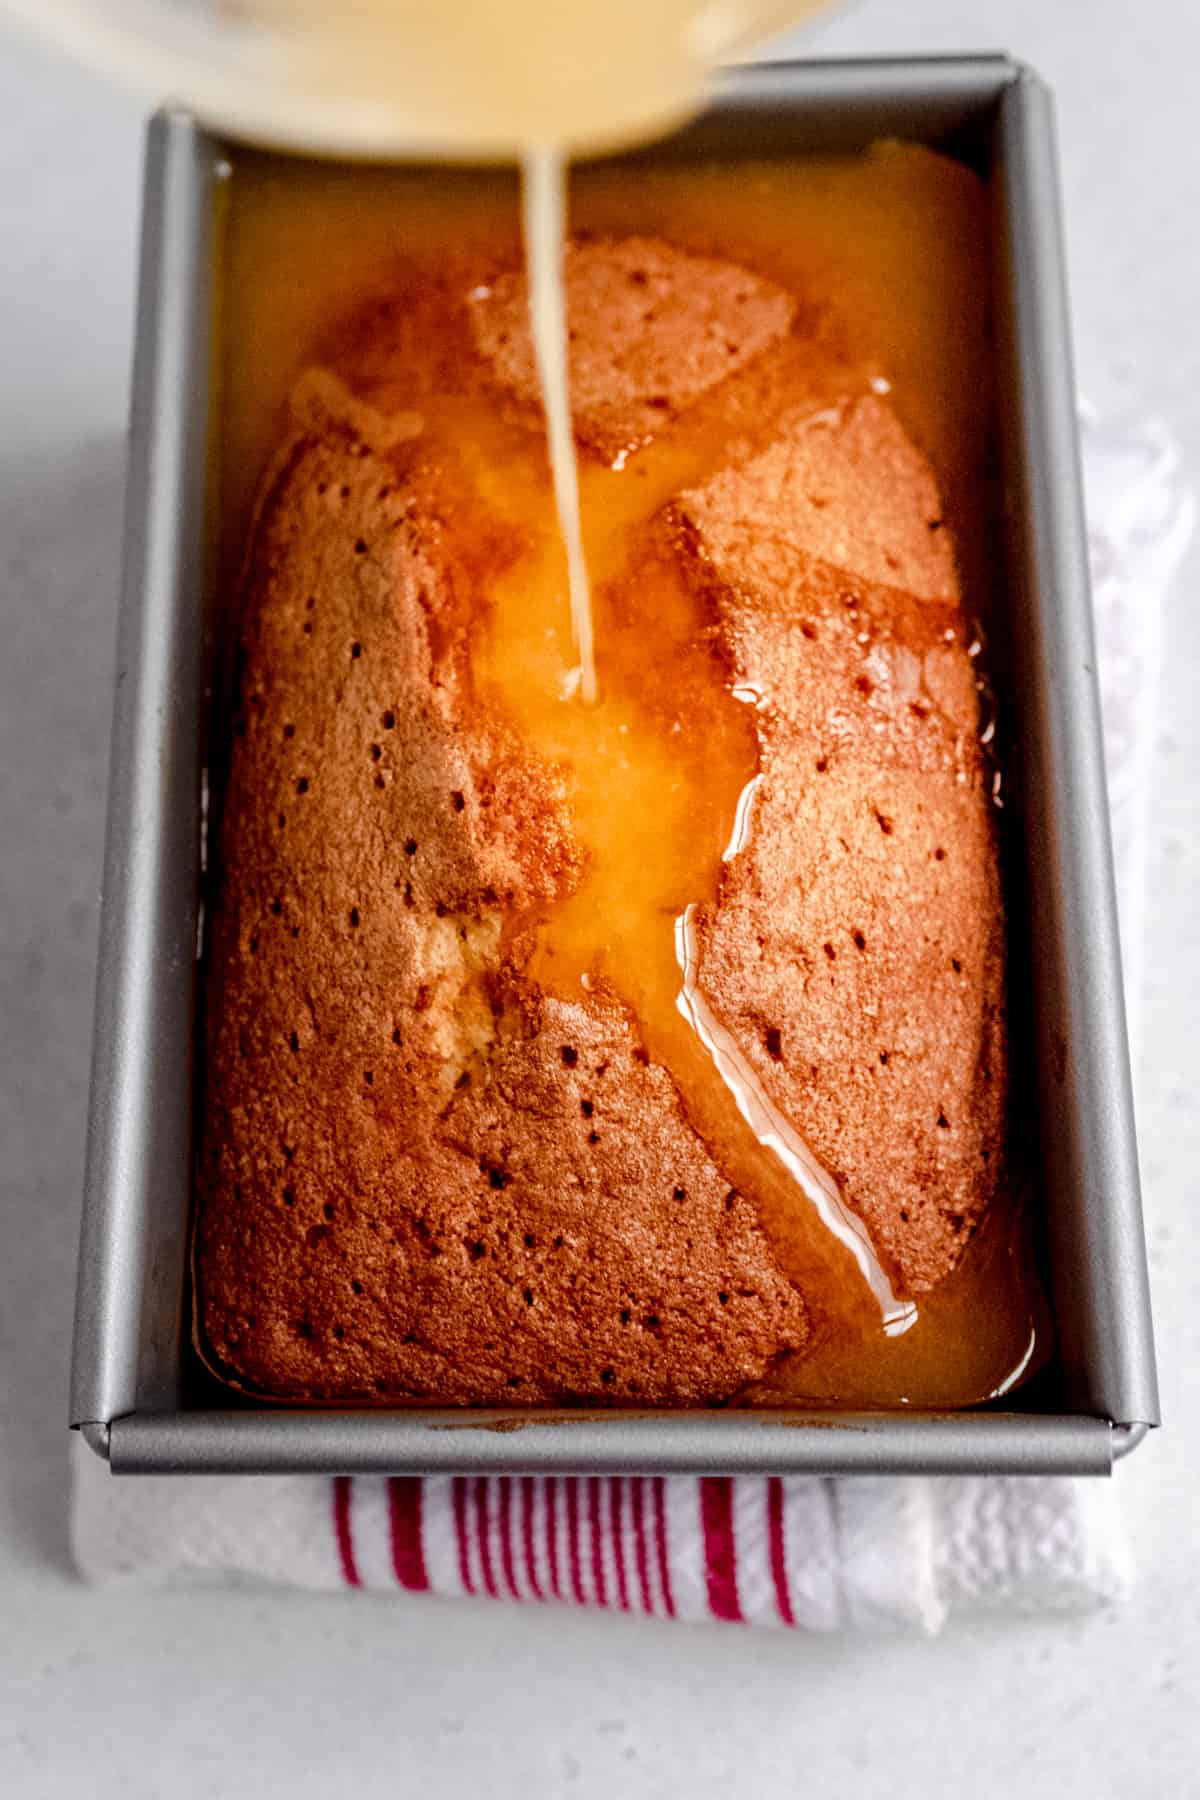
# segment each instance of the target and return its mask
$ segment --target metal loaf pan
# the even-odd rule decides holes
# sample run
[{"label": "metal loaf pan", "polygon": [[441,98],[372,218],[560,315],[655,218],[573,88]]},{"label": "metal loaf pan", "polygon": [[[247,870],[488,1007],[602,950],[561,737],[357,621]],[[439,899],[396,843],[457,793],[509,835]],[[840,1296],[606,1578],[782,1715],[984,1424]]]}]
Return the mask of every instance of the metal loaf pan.
[{"label": "metal loaf pan", "polygon": [[1102,757],[1050,98],[1035,76],[1002,57],[759,66],[726,77],[706,114],[655,153],[679,156],[854,148],[889,133],[937,146],[977,167],[992,195],[998,418],[1008,559],[998,631],[1006,642],[1008,720],[1017,751],[1023,869],[1014,875],[1016,977],[1029,994],[1039,1172],[1058,1345],[1056,1369],[1004,1410],[935,1414],[429,1412],[235,1406],[197,1381],[185,1326],[204,752],[213,684],[210,443],[217,406],[213,325],[220,270],[221,189],[238,155],[177,112],[155,118],[149,134],[107,856],[70,1420],[117,1472],[442,1471],[1106,1472],[1158,1417]]}]

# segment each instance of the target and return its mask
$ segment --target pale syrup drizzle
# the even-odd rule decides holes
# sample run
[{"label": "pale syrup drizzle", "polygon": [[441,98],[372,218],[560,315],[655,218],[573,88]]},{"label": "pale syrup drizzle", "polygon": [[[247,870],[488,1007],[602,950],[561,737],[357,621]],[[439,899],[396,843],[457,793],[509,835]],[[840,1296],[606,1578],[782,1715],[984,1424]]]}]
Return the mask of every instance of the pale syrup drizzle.
[{"label": "pale syrup drizzle", "polygon": [[[568,324],[563,270],[566,239],[566,170],[562,152],[552,149],[527,150],[521,164],[522,224],[525,249],[531,330],[542,395],[553,493],[565,559],[573,637],[578,664],[563,681],[562,696],[592,705],[597,699],[591,591],[585,549],[570,393]],[[777,1157],[833,1237],[849,1251],[879,1309],[884,1332],[891,1337],[905,1332],[917,1321],[916,1303],[897,1298],[864,1224],[845,1204],[837,1184],[783,1114],[771,1102],[733,1036],[723,1026],[703,996],[698,979],[693,905],[676,920],[675,941],[682,982],[676,1009],[691,1026],[746,1123],[763,1148]],[[727,861],[744,848],[752,827],[753,801],[762,776],[757,775],[741,790],[730,840],[721,860]],[[619,474],[624,458],[612,465]]]},{"label": "pale syrup drizzle", "polygon": [[551,148],[528,151],[522,159],[522,220],[526,255],[531,328],[544,405],[548,450],[555,504],[565,554],[573,637],[579,665],[565,686],[568,699],[576,689],[585,704],[593,704],[597,695],[590,586],[585,555],[569,387],[567,326],[563,266],[565,239],[565,171],[562,153]]},{"label": "pale syrup drizzle", "polygon": [[696,972],[698,959],[693,906],[689,906],[676,922],[676,952],[683,978],[677,1006],[697,1034],[744,1120],[760,1144],[778,1158],[818,1214],[827,1230],[849,1251],[879,1307],[885,1333],[892,1337],[907,1331],[918,1319],[916,1303],[898,1299],[875,1251],[865,1224],[845,1206],[835,1181],[816,1158],[786,1117],[772,1104],[733,1035],[725,1029],[702,994]]}]

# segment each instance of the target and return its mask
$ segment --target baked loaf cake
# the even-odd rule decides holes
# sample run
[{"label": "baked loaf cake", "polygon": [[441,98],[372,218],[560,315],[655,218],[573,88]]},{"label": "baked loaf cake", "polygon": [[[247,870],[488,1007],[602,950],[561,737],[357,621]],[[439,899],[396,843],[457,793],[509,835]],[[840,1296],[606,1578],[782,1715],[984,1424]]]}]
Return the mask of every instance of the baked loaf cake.
[{"label": "baked loaf cake", "polygon": [[[809,1340],[809,1311],[741,1193],[691,1122],[670,1070],[651,1062],[621,995],[597,989],[568,1002],[542,991],[527,973],[531,922],[576,888],[584,863],[565,779],[473,694],[468,636],[491,579],[522,553],[518,534],[498,522],[465,544],[454,522],[477,504],[467,469],[392,405],[369,406],[324,374],[297,392],[293,431],[263,485],[245,577],[236,724],[220,822],[208,965],[196,1262],[198,1338],[221,1375],[276,1398],[455,1403],[711,1403],[731,1398]],[[567,263],[580,441],[609,461],[717,406],[760,421],[707,480],[665,507],[645,540],[702,596],[729,680],[768,696],[754,712],[761,764],[749,834],[695,919],[701,986],[763,1086],[839,1184],[900,1290],[920,1293],[951,1271],[995,1190],[1004,1145],[1003,931],[976,694],[953,559],[931,474],[883,400],[860,394],[815,415],[795,381],[794,301],[746,270],[650,239],[579,245]],[[538,429],[520,275],[477,287],[463,330],[497,402]]]}]

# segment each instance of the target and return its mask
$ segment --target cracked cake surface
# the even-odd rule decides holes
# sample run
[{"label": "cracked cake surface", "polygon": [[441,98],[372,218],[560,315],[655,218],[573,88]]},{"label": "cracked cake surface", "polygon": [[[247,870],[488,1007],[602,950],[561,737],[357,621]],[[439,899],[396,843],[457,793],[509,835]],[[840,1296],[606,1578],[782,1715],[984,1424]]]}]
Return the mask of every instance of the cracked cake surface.
[{"label": "cracked cake surface", "polygon": [[[534,974],[539,931],[586,883],[590,857],[570,767],[536,751],[511,715],[479,690],[471,644],[496,582],[521,572],[530,534],[482,497],[472,460],[426,417],[437,380],[418,370],[410,387],[380,352],[376,399],[328,370],[310,371],[293,394],[290,431],[261,487],[243,579],[235,724],[218,823],[206,980],[204,1086],[195,1259],[199,1340],[217,1372],[254,1392],[285,1399],[451,1403],[703,1404],[728,1400],[813,1344],[812,1307],[721,1152],[697,1127],[684,1080],[650,1053],[629,997],[603,978],[564,996]],[[969,627],[935,477],[886,397],[808,354],[796,297],[748,268],[645,236],[585,238],[566,257],[573,394],[578,440],[608,463],[699,435],[716,447],[631,533],[623,605],[665,568],[696,609],[706,653],[750,718],[756,766],[737,844],[691,910],[699,986],[756,1082],[836,1182],[901,1293],[927,1294],[956,1268],[1002,1177],[1006,1094],[1003,913]],[[535,435],[541,430],[523,276],[483,270],[438,367]]]}]

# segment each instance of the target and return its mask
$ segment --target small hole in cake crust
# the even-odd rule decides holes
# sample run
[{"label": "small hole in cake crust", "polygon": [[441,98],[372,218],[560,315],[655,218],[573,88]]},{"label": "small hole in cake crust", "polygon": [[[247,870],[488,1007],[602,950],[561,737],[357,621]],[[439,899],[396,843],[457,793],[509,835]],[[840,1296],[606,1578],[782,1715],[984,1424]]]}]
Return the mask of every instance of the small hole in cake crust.
[{"label": "small hole in cake crust", "polygon": [[594,1104],[591,1100],[585,1099],[580,1102],[580,1108],[582,1115],[586,1118],[591,1118],[594,1113]]},{"label": "small hole in cake crust", "polygon": [[490,1186],[494,1189],[503,1190],[510,1184],[513,1178],[510,1172],[498,1167],[491,1167],[488,1172]]},{"label": "small hole in cake crust", "polygon": [[295,725],[292,723],[286,723],[283,727],[283,738],[291,740],[295,735]]},{"label": "small hole in cake crust", "polygon": [[606,1368],[601,1371],[601,1379],[604,1384],[612,1384],[615,1380],[615,1371],[611,1368]]},{"label": "small hole in cake crust", "polygon": [[865,935],[859,930],[856,930],[853,934],[853,941],[856,947],[860,952],[865,951],[866,945]]},{"label": "small hole in cake crust", "polygon": [[950,1128],[948,1119],[943,1111],[939,1111],[937,1122],[938,1127],[942,1129],[948,1129]]},{"label": "small hole in cake crust", "polygon": [[764,1036],[764,1042],[768,1055],[775,1061],[781,1061],[783,1056],[781,1031],[778,1027],[772,1026],[767,1029]]},{"label": "small hole in cake crust", "polygon": [[881,831],[885,835],[891,835],[894,829],[894,825],[893,820],[889,817],[876,810],[875,816]]},{"label": "small hole in cake crust", "polygon": [[382,751],[381,746],[377,743],[372,743],[370,747],[369,754],[372,761],[379,762],[382,756]]},{"label": "small hole in cake crust", "polygon": [[868,676],[861,675],[856,678],[855,684],[856,690],[865,697],[869,697],[874,692],[874,685]]},{"label": "small hole in cake crust", "polygon": [[685,1188],[677,1185],[673,1190],[673,1198],[678,1202],[686,1201],[687,1193]]},{"label": "small hole in cake crust", "polygon": [[293,1053],[298,1053],[299,1049],[299,1040],[297,1032],[294,1029],[289,1035],[289,1046]]},{"label": "small hole in cake crust", "polygon": [[300,776],[296,783],[296,792],[301,795],[307,794],[310,787],[309,778],[305,776]]},{"label": "small hole in cake crust", "polygon": [[339,1325],[335,1325],[332,1330],[332,1334],[336,1342],[342,1342],[345,1337],[345,1330],[343,1326]]},{"label": "small hole in cake crust", "polygon": [[282,1191],[282,1196],[283,1204],[287,1207],[295,1206],[296,1196],[294,1189],[287,1185]]},{"label": "small hole in cake crust", "polygon": [[534,1294],[531,1288],[526,1287],[523,1293],[524,1303],[528,1306],[532,1306],[534,1302]]},{"label": "small hole in cake crust", "polygon": [[395,713],[389,709],[382,714],[382,725],[385,730],[392,730],[395,726]]},{"label": "small hole in cake crust", "polygon": [[659,1315],[651,1313],[645,1316],[643,1323],[646,1329],[653,1331],[659,1330],[661,1326],[661,1321]]},{"label": "small hole in cake crust", "polygon": [[451,800],[455,811],[462,812],[465,806],[465,799],[464,794],[460,791],[456,790],[451,793]]},{"label": "small hole in cake crust", "polygon": [[727,1191],[724,1200],[724,1209],[728,1212],[733,1211],[740,1193],[735,1189],[731,1189]]},{"label": "small hole in cake crust", "polygon": [[828,771],[829,764],[827,758],[822,757],[816,760],[815,767],[817,772],[822,774]]},{"label": "small hole in cake crust", "polygon": [[363,1283],[357,1279],[352,1279],[350,1284],[352,1292],[357,1296],[363,1295],[364,1291]]},{"label": "small hole in cake crust", "polygon": [[565,1067],[574,1068],[578,1062],[578,1052],[573,1046],[565,1045],[560,1049],[561,1061]]},{"label": "small hole in cake crust", "polygon": [[486,1246],[480,1241],[476,1240],[470,1246],[470,1253],[472,1260],[477,1261],[483,1259],[487,1255]]},{"label": "small hole in cake crust", "polygon": [[352,928],[358,928],[361,921],[361,916],[358,907],[351,907],[349,914],[349,923]]},{"label": "small hole in cake crust", "polygon": [[912,715],[919,720],[923,721],[929,717],[929,708],[921,702],[910,702],[909,709]]},{"label": "small hole in cake crust", "polygon": [[879,1051],[879,1060],[880,1064],[886,1066],[889,1060],[889,1053],[885,1050]]},{"label": "small hole in cake crust", "polygon": [[524,1243],[526,1248],[531,1248],[535,1247],[536,1240],[534,1234],[527,1232],[524,1236]]},{"label": "small hole in cake crust", "polygon": [[718,1291],[718,1302],[723,1306],[727,1305],[730,1297],[727,1291]]},{"label": "small hole in cake crust", "polygon": [[945,849],[939,846],[934,850],[934,859],[939,862],[944,861],[946,856]]},{"label": "small hole in cake crust", "polygon": [[369,1069],[364,1071],[364,1081],[368,1086],[373,1085],[374,1081],[373,1071]]},{"label": "small hole in cake crust", "polygon": [[374,780],[374,784],[376,788],[381,790],[386,787],[386,782],[382,773],[376,773]]},{"label": "small hole in cake crust", "polygon": [[355,553],[359,555],[364,555],[367,551],[367,543],[360,537],[355,544]]},{"label": "small hole in cake crust", "polygon": [[281,898],[276,897],[271,900],[270,910],[273,915],[277,917],[281,915],[283,908]]},{"label": "small hole in cake crust", "polygon": [[600,1140],[599,1133],[593,1129],[588,1135],[588,1142],[591,1146],[597,1144]]},{"label": "small hole in cake crust", "polygon": [[902,1222],[908,1224],[910,1216],[908,1208],[901,1208],[899,1212],[899,1217]]},{"label": "small hole in cake crust", "polygon": [[392,1041],[394,1045],[398,1047],[402,1046],[403,1041],[402,1034],[399,1027],[394,1027],[392,1033]]},{"label": "small hole in cake crust", "polygon": [[962,970],[962,965],[959,958],[955,957],[951,959],[952,970],[957,974],[961,974]]},{"label": "small hole in cake crust", "polygon": [[410,837],[406,842],[404,847],[406,855],[413,856],[416,854],[418,848],[417,841]]},{"label": "small hole in cake crust", "polygon": [[801,631],[803,636],[810,641],[816,640],[818,634],[815,626],[810,620],[804,620],[801,625]]},{"label": "small hole in cake crust", "polygon": [[827,958],[831,961],[836,960],[836,951],[832,943],[827,941],[823,946],[824,952]]},{"label": "small hole in cake crust", "polygon": [[362,652],[362,646],[360,642],[354,641],[351,645],[350,650],[351,658],[355,660],[360,659]]}]

